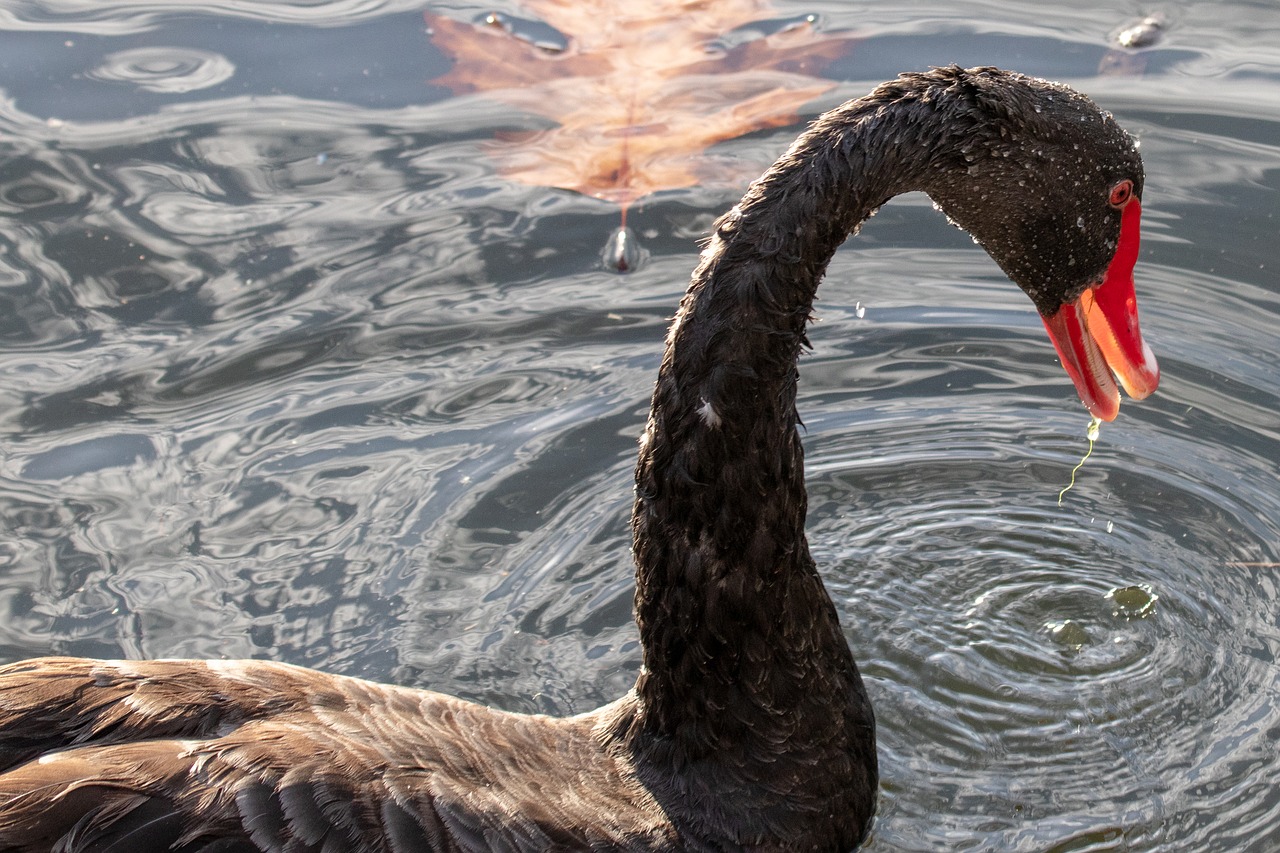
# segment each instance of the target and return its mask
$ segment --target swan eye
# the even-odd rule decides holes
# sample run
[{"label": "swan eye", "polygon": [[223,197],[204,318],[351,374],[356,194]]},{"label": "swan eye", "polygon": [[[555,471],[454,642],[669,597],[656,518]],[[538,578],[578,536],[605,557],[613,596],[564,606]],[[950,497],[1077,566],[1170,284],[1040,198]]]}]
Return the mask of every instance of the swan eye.
[{"label": "swan eye", "polygon": [[1110,192],[1109,200],[1109,204],[1116,208],[1121,208],[1131,199],[1133,190],[1133,182],[1128,179],[1124,179],[1113,186]]}]

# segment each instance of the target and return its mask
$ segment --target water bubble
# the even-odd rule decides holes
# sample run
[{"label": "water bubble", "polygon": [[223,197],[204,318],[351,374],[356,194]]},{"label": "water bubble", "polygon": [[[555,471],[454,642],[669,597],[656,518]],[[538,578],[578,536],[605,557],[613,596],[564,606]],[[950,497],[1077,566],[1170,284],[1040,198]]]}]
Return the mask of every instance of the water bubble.
[{"label": "water bubble", "polygon": [[1161,38],[1166,27],[1166,23],[1163,15],[1155,14],[1147,17],[1136,23],[1129,25],[1116,34],[1114,38],[1115,43],[1124,48],[1135,49],[1150,47],[1158,43]]}]

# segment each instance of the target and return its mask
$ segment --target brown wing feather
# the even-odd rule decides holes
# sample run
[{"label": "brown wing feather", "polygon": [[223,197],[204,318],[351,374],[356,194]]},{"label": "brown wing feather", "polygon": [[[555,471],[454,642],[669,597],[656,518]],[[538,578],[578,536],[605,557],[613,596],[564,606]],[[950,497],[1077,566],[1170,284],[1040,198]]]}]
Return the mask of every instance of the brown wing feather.
[{"label": "brown wing feather", "polygon": [[139,662],[44,659],[0,667],[0,851],[371,851],[516,851],[668,849],[674,836],[660,810],[621,758],[609,754],[594,733],[595,716],[560,719],[504,713],[439,694],[393,687],[267,662],[146,661]]}]

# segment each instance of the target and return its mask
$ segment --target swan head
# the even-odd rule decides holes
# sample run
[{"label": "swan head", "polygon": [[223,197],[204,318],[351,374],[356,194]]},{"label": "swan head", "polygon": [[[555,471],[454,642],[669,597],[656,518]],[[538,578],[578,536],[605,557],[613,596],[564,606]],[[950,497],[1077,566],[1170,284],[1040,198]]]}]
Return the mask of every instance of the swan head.
[{"label": "swan head", "polygon": [[976,69],[966,75],[967,91],[951,103],[965,134],[954,152],[941,155],[957,158],[937,171],[936,185],[926,190],[952,221],[970,232],[1004,270],[1033,300],[1065,368],[1087,408],[1099,419],[1112,420],[1118,413],[1120,398],[1116,380],[1136,400],[1153,393],[1159,381],[1158,363],[1140,332],[1133,276],[1139,246],[1144,172],[1136,141],[1088,98],[1062,85],[987,69]]}]

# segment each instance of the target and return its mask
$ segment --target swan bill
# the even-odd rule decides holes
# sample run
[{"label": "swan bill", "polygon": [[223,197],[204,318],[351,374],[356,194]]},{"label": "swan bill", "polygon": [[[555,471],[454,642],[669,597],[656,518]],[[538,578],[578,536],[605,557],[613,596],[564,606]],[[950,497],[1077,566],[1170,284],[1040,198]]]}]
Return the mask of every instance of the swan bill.
[{"label": "swan bill", "polygon": [[1101,281],[1083,291],[1077,299],[1063,304],[1055,314],[1042,318],[1064,367],[1089,411],[1101,420],[1112,421],[1118,414],[1120,402],[1116,379],[1131,398],[1144,399],[1155,390],[1159,381],[1159,368],[1154,354],[1141,336],[1133,275],[1138,253],[1140,225],[1140,204],[1135,197],[1125,205],[1116,251]]}]

